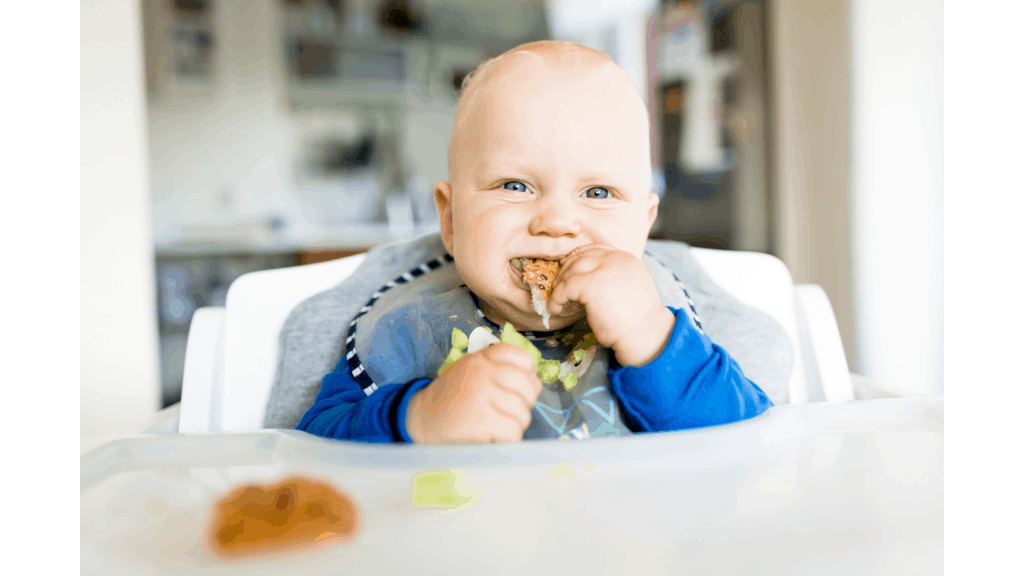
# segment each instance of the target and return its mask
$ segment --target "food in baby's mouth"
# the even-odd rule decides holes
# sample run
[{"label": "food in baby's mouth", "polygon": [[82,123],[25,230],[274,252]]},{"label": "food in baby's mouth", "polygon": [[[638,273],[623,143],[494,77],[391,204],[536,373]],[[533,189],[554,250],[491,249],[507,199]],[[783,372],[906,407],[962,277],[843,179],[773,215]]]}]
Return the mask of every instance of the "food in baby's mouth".
[{"label": "food in baby's mouth", "polygon": [[350,498],[327,483],[303,477],[291,477],[269,485],[249,485],[234,490],[216,503],[211,513],[204,538],[204,546],[213,556],[227,560],[235,560],[286,556],[348,539],[359,530],[359,510]]},{"label": "food in baby's mouth", "polygon": [[535,312],[541,316],[546,329],[550,329],[550,316],[546,306],[553,289],[553,284],[561,268],[560,262],[541,259],[527,258],[513,260],[514,267],[523,271],[523,280],[530,288],[533,308]]}]

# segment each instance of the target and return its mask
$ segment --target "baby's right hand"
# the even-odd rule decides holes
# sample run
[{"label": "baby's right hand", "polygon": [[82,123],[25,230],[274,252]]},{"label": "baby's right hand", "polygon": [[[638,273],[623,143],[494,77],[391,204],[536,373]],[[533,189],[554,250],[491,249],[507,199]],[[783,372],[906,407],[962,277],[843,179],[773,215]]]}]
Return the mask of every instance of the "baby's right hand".
[{"label": "baby's right hand", "polygon": [[528,353],[511,344],[500,343],[467,355],[446,369],[434,382],[417,392],[408,404],[406,426],[409,435],[416,443],[519,441],[531,421],[531,411],[542,389],[542,382],[537,376],[533,361]]}]

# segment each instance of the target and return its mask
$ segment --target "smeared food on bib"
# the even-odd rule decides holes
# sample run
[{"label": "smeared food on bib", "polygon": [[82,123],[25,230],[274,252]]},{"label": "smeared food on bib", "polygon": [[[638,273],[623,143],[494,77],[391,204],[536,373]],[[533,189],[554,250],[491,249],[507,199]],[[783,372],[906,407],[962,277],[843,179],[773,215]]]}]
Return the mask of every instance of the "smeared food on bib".
[{"label": "smeared food on bib", "polygon": [[327,483],[303,477],[290,477],[269,485],[249,485],[238,488],[216,502],[208,520],[203,542],[205,548],[212,556],[224,560],[244,560],[294,555],[350,539],[359,529],[359,511],[352,499]]},{"label": "smeared food on bib", "polygon": [[565,390],[569,391],[577,384],[579,376],[584,373],[592,361],[596,343],[592,333],[587,333],[563,362],[543,358],[539,349],[508,322],[502,329],[500,338],[494,336],[488,328],[476,327],[468,337],[458,328],[453,328],[450,351],[437,372],[438,377],[454,364],[467,355],[499,342],[509,343],[527,352],[533,361],[537,376],[546,384],[551,384],[560,379]]}]

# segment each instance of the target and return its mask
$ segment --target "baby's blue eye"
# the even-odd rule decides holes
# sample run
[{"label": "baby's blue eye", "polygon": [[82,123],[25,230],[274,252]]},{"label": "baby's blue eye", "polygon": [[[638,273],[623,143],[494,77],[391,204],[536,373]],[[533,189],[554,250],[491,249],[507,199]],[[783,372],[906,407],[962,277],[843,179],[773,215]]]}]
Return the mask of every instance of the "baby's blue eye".
[{"label": "baby's blue eye", "polygon": [[521,192],[527,192],[528,190],[526,186],[522,182],[516,181],[507,182],[503,185],[503,189]]},{"label": "baby's blue eye", "polygon": [[600,187],[592,187],[585,192],[585,197],[591,199],[605,199],[610,197],[610,193],[606,188]]}]

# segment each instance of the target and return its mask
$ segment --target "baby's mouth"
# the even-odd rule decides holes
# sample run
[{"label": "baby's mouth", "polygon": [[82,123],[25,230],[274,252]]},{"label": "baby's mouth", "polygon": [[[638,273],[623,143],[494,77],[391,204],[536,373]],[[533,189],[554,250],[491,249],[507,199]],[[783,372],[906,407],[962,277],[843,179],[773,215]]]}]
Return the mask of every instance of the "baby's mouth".
[{"label": "baby's mouth", "polygon": [[523,265],[523,258],[514,258],[509,261],[511,269],[510,271],[512,276],[523,290],[529,291],[529,288],[525,281],[524,277],[525,271]]},{"label": "baby's mouth", "polygon": [[523,263],[533,261],[544,262],[559,262],[566,256],[562,256],[558,257],[552,258],[528,257],[519,257],[510,259],[510,263],[517,271],[524,272]]}]

